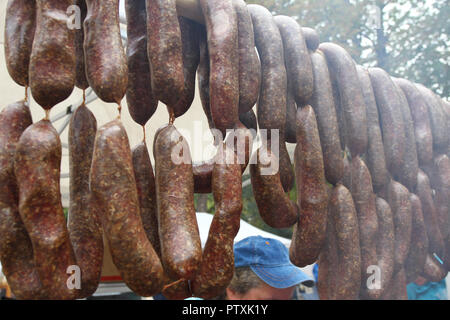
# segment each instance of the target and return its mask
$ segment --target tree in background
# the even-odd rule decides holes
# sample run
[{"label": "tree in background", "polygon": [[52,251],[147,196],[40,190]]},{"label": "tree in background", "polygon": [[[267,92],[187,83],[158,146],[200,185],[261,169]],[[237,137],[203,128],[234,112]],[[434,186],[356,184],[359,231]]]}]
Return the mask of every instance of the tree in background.
[{"label": "tree in background", "polygon": [[246,3],[255,3],[263,5],[274,14],[283,14],[293,17],[303,26],[315,28],[318,32],[322,42],[331,41],[344,47],[352,56],[357,63],[367,67],[380,66],[394,76],[403,77],[422,84],[430,88],[443,97],[450,98],[450,80],[448,76],[450,58],[449,53],[449,26],[450,7],[447,0],[316,0],[247,0]]}]

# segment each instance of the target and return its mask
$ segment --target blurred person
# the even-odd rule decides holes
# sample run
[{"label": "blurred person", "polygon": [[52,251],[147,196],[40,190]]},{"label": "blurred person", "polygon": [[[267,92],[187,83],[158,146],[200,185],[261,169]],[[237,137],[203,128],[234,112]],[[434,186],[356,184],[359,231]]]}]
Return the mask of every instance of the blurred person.
[{"label": "blurred person", "polygon": [[270,238],[264,238],[260,236],[254,236],[243,239],[234,245],[235,267],[235,272],[230,284],[223,295],[218,299],[237,300],[288,300],[295,299],[304,300],[300,293],[299,285],[305,286],[310,288],[314,287],[314,281],[299,268],[290,262],[288,248],[278,240]]}]

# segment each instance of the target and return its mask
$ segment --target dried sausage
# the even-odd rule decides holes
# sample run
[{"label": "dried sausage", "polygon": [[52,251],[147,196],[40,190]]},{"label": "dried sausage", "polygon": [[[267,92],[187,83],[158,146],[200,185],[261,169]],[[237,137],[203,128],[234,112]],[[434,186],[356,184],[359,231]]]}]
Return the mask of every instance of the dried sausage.
[{"label": "dried sausage", "polygon": [[45,109],[50,109],[70,96],[74,88],[76,75],[76,63],[74,39],[74,32],[68,28],[66,11],[69,6],[73,4],[73,0],[36,0],[36,27],[30,60],[29,71],[29,79],[31,91],[36,102]]},{"label": "dried sausage", "polygon": [[412,231],[410,251],[404,263],[406,275],[408,282],[413,282],[423,272],[426,258],[428,251],[428,238],[425,226],[421,202],[418,196],[414,194],[410,194],[410,199],[412,210]]},{"label": "dried sausage", "polygon": [[403,92],[399,86],[394,82],[400,99],[400,104],[402,116],[403,116],[405,133],[405,151],[403,159],[403,165],[400,172],[399,177],[399,181],[411,191],[414,191],[417,181],[417,175],[419,168],[416,144],[415,136],[414,125],[409,107],[408,102]]},{"label": "dried sausage", "polygon": [[361,66],[357,66],[357,70],[365,102],[367,116],[368,130],[368,146],[366,156],[367,165],[370,171],[374,190],[378,191],[387,185],[389,175],[386,166],[384,148],[380,126],[378,110],[372,86],[368,71]]},{"label": "dried sausage", "polygon": [[85,0],[76,0],[75,3],[80,10],[80,20],[81,22],[80,29],[75,30],[76,69],[76,74],[75,85],[79,88],[83,90],[87,89],[90,86],[86,77],[85,59],[84,50],[84,30],[83,23],[86,17],[87,13],[87,8]]},{"label": "dried sausage", "polygon": [[273,18],[280,32],[283,42],[286,69],[288,79],[297,104],[300,107],[308,103],[312,96],[314,87],[313,78],[313,73],[311,60],[303,34],[302,29],[295,19],[287,16],[282,16],[280,15]]},{"label": "dried sausage", "polygon": [[388,202],[392,210],[395,230],[395,260],[394,271],[397,272],[401,269],[410,250],[412,227],[412,209],[408,191],[406,187],[397,182],[392,180],[389,186]]},{"label": "dried sausage", "polygon": [[335,293],[333,298],[339,300],[355,300],[358,298],[361,284],[361,257],[359,241],[359,230],[356,212],[350,191],[342,185],[338,184],[332,191],[329,204],[330,208],[330,217],[335,225],[336,233],[337,259],[337,263],[333,272],[336,272],[335,279]]},{"label": "dried sausage", "polygon": [[200,264],[202,254],[199,231],[195,214],[194,201],[194,180],[189,149],[186,141],[172,124],[160,129],[155,136],[154,148],[155,164],[155,174],[158,215],[158,225],[161,247],[162,262],[166,273],[172,279],[182,279],[189,280],[193,278]]},{"label": "dried sausage", "polygon": [[449,134],[450,128],[447,127],[447,121],[445,113],[440,102],[440,98],[438,97],[429,89],[418,83],[416,86],[421,94],[428,107],[428,112],[430,119],[431,129],[433,137],[433,146],[435,151],[439,153],[446,151],[449,143]]},{"label": "dried sausage", "polygon": [[342,114],[346,127],[346,141],[352,156],[364,154],[367,148],[368,139],[367,132],[367,119],[364,105],[364,101],[354,61],[346,50],[337,45],[330,43],[323,43],[318,47],[325,55],[331,76],[336,84],[339,92],[340,106]]},{"label": "dried sausage", "polygon": [[314,84],[314,89],[311,101],[311,105],[316,113],[318,127],[323,155],[325,174],[327,181],[334,185],[340,181],[344,173],[343,153],[341,149],[341,145],[339,133],[339,129],[333,97],[331,81],[325,58],[322,52],[318,51],[310,54],[313,68]]},{"label": "dried sausage", "polygon": [[376,238],[378,233],[378,220],[376,211],[375,194],[373,193],[372,182],[369,170],[361,158],[359,156],[352,159],[352,182],[351,191],[355,206],[358,218],[360,240],[361,258],[361,296],[365,298],[377,299],[379,297],[376,291],[372,291],[366,284],[370,275],[369,271],[369,267],[377,264]]},{"label": "dried sausage", "polygon": [[7,69],[12,79],[18,84],[22,86],[28,86],[29,82],[29,67],[30,59],[36,26],[36,0],[9,0],[6,9],[6,14],[4,39],[5,57]]},{"label": "dried sausage", "polygon": [[104,0],[100,1],[92,0],[86,0],[88,13],[84,22],[84,34],[85,32],[84,46],[86,69],[86,75],[90,86],[101,100],[110,103],[116,103],[120,105],[121,101],[125,95],[128,84],[128,74],[127,61],[121,38],[119,20],[119,2],[115,0]]},{"label": "dried sausage", "polygon": [[271,152],[270,148],[261,148],[257,151],[256,158],[256,163],[250,164],[250,170],[253,192],[260,216],[265,223],[274,228],[289,228],[297,222],[297,214],[298,209],[295,203],[291,201],[284,191],[281,185],[280,175],[278,165],[278,158]]},{"label": "dried sausage", "polygon": [[313,263],[317,259],[324,242],[327,223],[327,214],[328,194],[327,190],[320,142],[316,119],[314,111],[311,106],[306,106],[298,110],[297,115],[297,145],[295,151],[295,167],[297,186],[297,204],[299,208],[299,216],[296,228],[294,228],[290,251],[290,258],[293,263],[300,267]]},{"label": "dried sausage", "polygon": [[147,47],[151,70],[151,79],[153,93],[156,98],[165,104],[172,109],[182,96],[184,88],[184,80],[181,33],[179,22],[177,17],[176,4],[176,0],[146,0],[147,22]]},{"label": "dried sausage", "polygon": [[60,187],[60,168],[62,149],[59,135],[48,120],[42,120],[26,128],[17,145],[14,165],[19,191],[19,209],[20,215],[33,245],[34,260],[43,288],[48,294],[47,299],[72,299],[76,297],[77,291],[68,287],[67,282],[69,275],[67,271],[70,266],[76,266],[76,261],[66,224],[61,200]]},{"label": "dried sausage", "polygon": [[439,282],[443,280],[447,275],[447,273],[444,267],[433,255],[429,254],[427,254],[424,269],[422,276],[424,277],[431,282]]},{"label": "dried sausage", "polygon": [[434,201],[437,213],[439,227],[440,227],[442,237],[445,239],[449,236],[450,228],[450,161],[447,155],[440,155],[435,157],[434,164],[430,178],[431,186],[435,190]]},{"label": "dried sausage", "polygon": [[239,108],[239,70],[238,41],[237,16],[232,4],[232,0],[200,0],[200,4],[206,23],[208,49],[210,60],[210,78],[209,83],[211,115],[215,128],[221,131],[224,137],[227,129],[234,129],[235,125],[238,120]]},{"label": "dried sausage", "polygon": [[292,188],[294,181],[291,162],[286,147],[285,140],[286,108],[287,78],[284,57],[283,44],[281,35],[274,21],[270,12],[265,8],[259,5],[251,5],[247,6],[252,18],[255,35],[255,44],[258,51],[261,63],[261,87],[260,94],[257,106],[257,116],[259,128],[267,130],[268,141],[272,139],[272,129],[278,130],[279,136],[279,149],[280,171],[281,182],[286,193]]},{"label": "dried sausage", "polygon": [[0,241],[0,260],[2,264],[2,271],[6,277],[9,285],[12,291],[17,299],[34,299],[45,298],[45,294],[40,281],[34,261],[32,244],[24,225],[20,217],[18,206],[19,196],[17,183],[14,173],[14,156],[17,144],[21,135],[26,128],[32,124],[32,119],[28,104],[24,101],[19,101],[4,108],[0,114],[0,126],[1,130],[0,139],[0,234],[2,235]]},{"label": "dried sausage", "polygon": [[97,123],[95,117],[83,103],[75,112],[72,116],[69,127],[69,164],[70,186],[70,204],[68,214],[68,228],[70,237],[77,263],[81,270],[81,289],[78,293],[78,298],[84,298],[93,294],[97,288],[99,283],[102,269],[103,257],[103,234],[101,226],[101,222],[95,211],[90,208],[90,196],[89,177],[93,154],[95,136],[97,128]]},{"label": "dried sausage", "polygon": [[398,179],[398,175],[402,172],[402,168],[404,164],[404,158],[406,139],[405,134],[404,123],[400,103],[400,99],[393,82],[388,74],[383,70],[379,68],[370,68],[369,73],[376,100],[378,110],[380,117],[380,125],[382,132],[386,164],[391,175]]},{"label": "dried sausage", "polygon": [[310,51],[315,51],[318,49],[320,42],[319,36],[316,30],[313,29],[308,27],[302,27],[302,30],[306,43],[307,46]]},{"label": "dried sausage", "polygon": [[423,214],[428,237],[429,241],[429,253],[435,253],[442,258],[444,251],[444,243],[441,232],[439,226],[439,222],[437,214],[435,205],[433,200],[432,191],[429,178],[422,170],[419,170],[417,181],[416,193],[419,197],[422,203]]},{"label": "dried sausage", "polygon": [[255,43],[252,19],[245,3],[243,0],[233,0],[233,6],[236,12],[238,24],[239,63],[239,114],[241,115],[250,111],[257,102],[259,94],[261,79],[261,67],[255,47]]},{"label": "dried sausage", "polygon": [[234,272],[234,256],[233,249],[234,239],[239,230],[240,224],[240,217],[242,209],[242,182],[241,168],[237,161],[236,155],[233,150],[228,150],[225,145],[219,157],[219,161],[215,164],[212,176],[212,186],[215,203],[215,214],[211,223],[207,241],[206,242],[202,257],[202,262],[196,275],[192,282],[192,291],[194,295],[206,299],[210,299],[217,296],[224,291],[232,279]]},{"label": "dried sausage", "polygon": [[147,32],[146,25],[147,19],[145,7],[145,0],[127,0],[125,4],[127,23],[127,47],[128,83],[126,94],[126,98],[129,112],[134,121],[143,127],[157,110],[158,100],[155,98],[151,89],[151,79],[150,66],[147,51]]},{"label": "dried sausage", "polygon": [[392,211],[388,203],[384,199],[377,197],[376,203],[378,222],[377,250],[378,260],[377,264],[380,269],[381,283],[381,287],[378,294],[380,296],[385,291],[386,291],[392,278],[394,270],[395,250],[395,232],[394,221]]},{"label": "dried sausage", "polygon": [[132,155],[134,172],[140,206],[140,212],[142,223],[148,239],[151,243],[157,254],[161,257],[160,242],[159,237],[157,215],[157,209],[156,190],[155,179],[152,165],[147,147],[144,140],[132,149]]},{"label": "dried sausage", "polygon": [[126,132],[120,120],[115,120],[100,127],[96,135],[90,179],[90,183],[92,196],[91,200],[97,208],[101,208],[100,217],[105,235],[110,247],[112,258],[124,281],[131,290],[142,296],[151,296],[161,291],[163,283],[163,269],[159,258],[147,237],[140,216],[140,208],[135,178],[133,168],[132,157]]},{"label": "dried sausage", "polygon": [[433,158],[433,137],[431,129],[431,125],[426,103],[424,99],[415,85],[406,79],[399,79],[397,77],[394,81],[403,91],[408,101],[409,106],[414,124],[416,146],[419,164],[421,167],[431,165]]},{"label": "dried sausage", "polygon": [[180,98],[180,99],[173,107],[174,116],[179,117],[186,113],[191,106],[195,95],[195,83],[196,73],[200,59],[200,53],[198,33],[199,25],[193,21],[180,16],[178,18],[180,27],[183,59],[184,81],[184,89]]}]

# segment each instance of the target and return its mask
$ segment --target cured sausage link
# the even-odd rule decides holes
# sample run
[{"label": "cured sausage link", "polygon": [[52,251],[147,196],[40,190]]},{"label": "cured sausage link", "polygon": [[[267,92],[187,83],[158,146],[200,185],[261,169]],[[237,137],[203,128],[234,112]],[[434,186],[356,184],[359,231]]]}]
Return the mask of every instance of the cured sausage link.
[{"label": "cured sausage link", "polygon": [[102,269],[103,259],[103,234],[100,221],[96,211],[91,209],[90,202],[91,194],[89,184],[89,177],[93,154],[95,136],[97,128],[96,118],[83,103],[75,112],[72,116],[69,128],[69,156],[70,190],[70,203],[68,215],[68,228],[76,259],[81,271],[81,289],[78,293],[78,298],[85,298],[93,294],[97,288],[99,283]]},{"label": "cured sausage link", "polygon": [[184,81],[181,34],[176,8],[176,0],[146,0],[147,22],[147,44],[148,56],[151,68],[152,84],[153,93],[156,98],[171,108],[178,102],[182,95],[184,88]]},{"label": "cured sausage link", "polygon": [[292,187],[294,183],[294,176],[291,161],[285,143],[285,137],[287,90],[287,78],[282,37],[271,13],[265,8],[259,5],[252,5],[247,6],[252,18],[255,37],[255,44],[258,51],[261,63],[261,85],[260,94],[257,106],[257,116],[259,128],[267,130],[267,134],[268,140],[272,140],[271,129],[278,130],[279,136],[279,155],[278,153],[281,182],[285,191],[288,192]]},{"label": "cured sausage link", "polygon": [[298,209],[296,204],[291,201],[284,191],[281,185],[280,174],[278,170],[271,170],[271,165],[278,163],[278,158],[272,153],[270,149],[265,150],[259,149],[256,155],[257,159],[255,164],[250,164],[250,170],[253,192],[259,213],[264,222],[274,228],[289,228],[297,222]]},{"label": "cured sausage link", "polygon": [[59,135],[48,120],[43,120],[32,125],[25,130],[18,143],[15,158],[15,174],[17,179],[19,191],[19,209],[20,215],[33,245],[34,260],[43,288],[48,294],[48,299],[74,299],[77,295],[77,290],[68,288],[67,282],[69,275],[67,271],[69,267],[76,265],[76,261],[66,224],[61,202],[60,185],[60,167],[62,150]]},{"label": "cured sausage link", "polygon": [[93,206],[100,209],[100,217],[105,235],[110,247],[112,259],[127,286],[136,293],[142,296],[151,296],[161,291],[163,283],[163,269],[159,258],[147,237],[141,219],[139,201],[133,168],[132,157],[126,132],[120,120],[114,120],[99,128],[96,137],[90,179]]},{"label": "cured sausage link", "polygon": [[127,23],[127,52],[128,78],[128,85],[126,93],[127,104],[130,114],[134,121],[143,127],[157,110],[158,100],[155,98],[151,89],[151,80],[150,65],[147,50],[147,17],[145,0],[127,0],[125,4]]},{"label": "cured sausage link", "polygon": [[75,46],[74,37],[75,33],[69,29],[67,25],[68,17],[66,13],[69,6],[73,4],[73,0],[36,0],[36,28],[30,60],[29,71],[29,79],[31,91],[36,102],[45,109],[50,109],[57,104],[68,98],[74,89],[76,77],[76,67]]},{"label": "cured sausage link", "polygon": [[208,48],[210,60],[210,78],[209,83],[211,115],[215,128],[221,131],[225,138],[227,129],[233,129],[238,121],[239,105],[239,77],[238,32],[237,15],[231,0],[200,0],[200,4],[205,20],[206,24]]},{"label": "cured sausage link", "polygon": [[339,92],[340,106],[342,117],[346,125],[346,137],[345,139],[352,156],[360,155],[364,154],[367,148],[368,139],[367,132],[367,118],[364,105],[364,100],[355,65],[353,60],[347,51],[338,45],[330,43],[323,43],[318,47],[324,54],[327,60],[328,66],[331,76],[336,84]]},{"label": "cured sausage link", "polygon": [[29,82],[29,65],[36,26],[36,0],[8,0],[6,11],[4,46],[5,50],[5,57],[7,69],[12,79],[18,84],[22,86],[28,86]]},{"label": "cured sausage link", "polygon": [[225,144],[223,150],[219,157],[219,161],[215,164],[212,177],[212,185],[216,211],[210,227],[208,238],[203,251],[202,262],[196,275],[192,283],[192,293],[196,296],[206,299],[214,298],[224,291],[232,279],[234,272],[234,256],[233,249],[234,239],[239,230],[242,207],[242,178],[241,169],[233,150],[227,150]]},{"label": "cured sausage link", "polygon": [[84,46],[86,69],[86,75],[90,86],[101,100],[110,103],[115,103],[120,104],[126,92],[128,84],[128,71],[126,55],[123,46],[120,33],[119,14],[119,2],[115,0],[86,0],[88,13],[84,22],[84,31],[85,33]]},{"label": "cured sausage link", "polygon": [[198,226],[195,213],[194,202],[194,183],[191,158],[187,142],[172,124],[159,129],[156,135],[154,144],[156,193],[158,213],[158,226],[161,245],[161,253],[164,270],[170,278],[176,280],[180,279],[189,280],[193,279],[201,261],[202,252]]},{"label": "cured sausage link", "polygon": [[45,298],[45,294],[40,281],[34,261],[32,244],[26,229],[20,217],[18,206],[19,196],[17,183],[14,173],[14,156],[17,144],[22,133],[28,126],[32,124],[32,119],[28,104],[24,101],[20,101],[12,104],[3,109],[0,115],[0,126],[2,129],[0,136],[0,232],[1,236],[0,241],[0,259],[2,266],[2,271],[6,277],[9,286],[17,299],[34,299]]},{"label": "cured sausage link", "polygon": [[316,119],[314,111],[311,106],[306,106],[297,110],[297,145],[295,151],[295,168],[297,184],[297,205],[299,209],[299,217],[293,235],[290,250],[290,258],[293,263],[300,267],[313,263],[317,259],[324,242],[326,233],[328,196],[326,185],[322,153]]}]

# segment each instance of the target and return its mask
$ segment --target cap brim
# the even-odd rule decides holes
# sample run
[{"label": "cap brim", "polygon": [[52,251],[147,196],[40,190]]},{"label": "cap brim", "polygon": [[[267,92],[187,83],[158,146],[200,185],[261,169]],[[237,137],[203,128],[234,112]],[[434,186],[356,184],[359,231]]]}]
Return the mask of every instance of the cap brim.
[{"label": "cap brim", "polygon": [[314,280],[294,265],[268,266],[253,265],[249,267],[266,283],[270,286],[275,288],[282,289],[291,287],[295,286],[299,284],[304,284],[305,286],[312,287],[314,286]]}]

